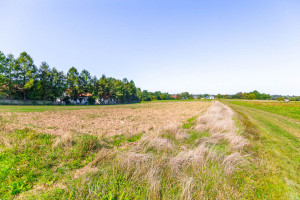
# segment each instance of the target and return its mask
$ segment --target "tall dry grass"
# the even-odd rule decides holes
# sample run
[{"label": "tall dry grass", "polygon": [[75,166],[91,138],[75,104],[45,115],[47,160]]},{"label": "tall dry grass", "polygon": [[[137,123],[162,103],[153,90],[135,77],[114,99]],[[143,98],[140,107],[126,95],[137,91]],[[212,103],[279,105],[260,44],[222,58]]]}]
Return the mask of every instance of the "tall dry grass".
[{"label": "tall dry grass", "polygon": [[[120,170],[124,170],[130,179],[137,183],[143,183],[147,185],[147,199],[166,199],[165,192],[167,186],[171,188],[176,185],[178,196],[169,196],[170,198],[189,199],[193,199],[201,197],[206,198],[210,196],[214,196],[221,199],[234,196],[238,196],[238,192],[226,180],[236,173],[248,164],[247,155],[242,154],[242,150],[247,144],[247,140],[236,133],[236,128],[233,119],[234,113],[226,106],[216,101],[214,101],[204,114],[198,117],[195,126],[190,129],[201,132],[206,131],[210,133],[210,137],[198,141],[196,148],[188,145],[184,142],[189,136],[188,131],[181,128],[180,124],[171,124],[160,130],[143,136],[136,145],[127,151],[117,152],[114,164]],[[228,142],[229,153],[218,150],[217,146],[224,141]],[[167,134],[170,138],[163,137]],[[223,188],[219,188],[221,183]]]},{"label": "tall dry grass", "polygon": [[[98,195],[103,194],[104,189],[96,183],[92,183],[92,178],[87,175],[95,176],[100,170],[101,178],[110,180],[109,174],[101,172],[107,169],[110,175],[117,176],[122,173],[122,180],[129,180],[137,188],[144,188],[146,192],[143,197],[147,199],[205,199],[212,198],[220,199],[237,198],[241,197],[241,192],[235,188],[237,174],[249,166],[248,155],[243,150],[247,147],[248,141],[237,133],[234,121],[234,114],[230,108],[214,100],[209,107],[205,104],[205,106],[193,105],[193,108],[200,108],[189,113],[189,117],[196,120],[189,126],[184,127],[182,121],[177,119],[168,123],[164,123],[144,133],[141,138],[131,143],[131,145],[123,144],[110,148],[103,148],[95,155],[94,160],[81,169],[77,169],[73,175],[74,178],[78,179],[82,178],[82,183],[76,185],[77,191],[85,191],[85,187],[81,184],[93,184],[93,188],[89,188],[86,197],[95,197],[94,191],[100,192]],[[70,133],[58,136],[52,148],[71,148],[74,144],[74,135]],[[192,134],[197,138],[191,141]],[[202,137],[205,132],[206,137]]]}]

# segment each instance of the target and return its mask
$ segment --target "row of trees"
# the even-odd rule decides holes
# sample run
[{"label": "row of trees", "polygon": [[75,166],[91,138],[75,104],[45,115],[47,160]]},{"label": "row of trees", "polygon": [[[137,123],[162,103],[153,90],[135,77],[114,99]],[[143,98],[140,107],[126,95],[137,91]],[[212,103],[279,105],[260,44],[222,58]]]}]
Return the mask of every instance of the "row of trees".
[{"label": "row of trees", "polygon": [[[69,99],[75,100],[83,96],[89,96],[90,105],[94,103],[96,99],[113,100],[118,103],[126,103],[140,101],[162,100],[181,99],[192,99],[195,97],[187,92],[181,93],[173,96],[167,93],[155,92],[149,92],[136,87],[133,81],[129,81],[125,78],[120,80],[102,75],[99,79],[95,76],[92,76],[87,70],[83,70],[80,72],[74,67],[70,68],[66,74],[60,71],[55,68],[51,68],[46,62],[42,62],[39,67],[36,66],[31,56],[25,52],[22,52],[16,59],[12,54],[6,55],[0,51],[0,96],[10,99],[37,100],[41,100],[54,101],[58,98],[64,98],[65,102]],[[215,98],[238,99],[259,99],[263,100],[274,99],[279,99],[287,98],[291,100],[300,100],[300,97],[286,97],[278,95],[271,95],[255,91],[247,93],[240,92],[233,95],[224,95],[218,94]],[[198,99],[201,98],[207,98],[209,94],[205,94],[201,95],[196,95]]]},{"label": "row of trees", "polygon": [[252,100],[256,99],[261,100],[281,100],[288,99],[294,101],[300,101],[300,97],[298,96],[291,96],[273,95],[257,92],[259,91],[255,90],[253,91],[248,93],[244,92],[239,92],[233,95],[222,95],[220,94],[216,95],[217,100],[218,99],[223,99],[221,98],[228,99],[245,99]]},{"label": "row of trees", "polygon": [[129,81],[126,79],[120,80],[102,75],[99,80],[96,76],[92,76],[87,70],[83,70],[80,72],[74,67],[69,69],[66,75],[63,72],[49,66],[46,62],[42,62],[39,67],[36,66],[31,56],[25,52],[23,52],[16,58],[11,54],[5,56],[0,50],[0,95],[10,99],[37,100],[44,100],[53,101],[59,98],[65,97],[67,93],[69,98],[75,100],[79,97],[84,96],[88,94],[92,100],[97,98],[102,99],[114,99],[119,103],[124,103],[128,102],[139,101],[138,93],[142,95],[140,89],[136,87],[133,81]]},{"label": "row of trees", "polygon": [[257,90],[253,90],[255,91],[247,93],[245,92],[239,92],[233,95],[222,95],[220,94],[216,95],[216,99],[217,98],[221,99],[219,98],[232,99],[248,99],[250,100],[255,99],[264,100],[271,99],[271,95],[263,93],[259,93]]},{"label": "row of trees", "polygon": [[159,91],[153,92],[149,92],[146,90],[141,91],[138,87],[138,93],[137,91],[138,96],[141,101],[145,101],[160,100],[170,100],[175,99],[171,97],[173,96],[167,93],[162,93]]}]

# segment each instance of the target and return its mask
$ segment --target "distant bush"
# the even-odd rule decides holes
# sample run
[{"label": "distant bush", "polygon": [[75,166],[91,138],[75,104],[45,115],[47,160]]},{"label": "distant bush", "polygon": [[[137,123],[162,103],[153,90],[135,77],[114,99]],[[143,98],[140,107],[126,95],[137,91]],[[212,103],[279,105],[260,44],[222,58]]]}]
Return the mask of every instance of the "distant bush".
[{"label": "distant bush", "polygon": [[256,99],[256,98],[255,94],[252,94],[252,93],[248,95],[247,99],[251,100]]},{"label": "distant bush", "polygon": [[277,98],[278,101],[283,101],[285,99],[282,97]]}]

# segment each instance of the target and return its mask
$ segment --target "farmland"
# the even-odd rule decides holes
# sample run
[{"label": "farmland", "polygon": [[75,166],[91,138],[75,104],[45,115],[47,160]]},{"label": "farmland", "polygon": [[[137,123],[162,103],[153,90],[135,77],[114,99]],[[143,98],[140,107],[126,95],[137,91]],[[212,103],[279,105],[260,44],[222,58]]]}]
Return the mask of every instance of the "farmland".
[{"label": "farmland", "polygon": [[224,100],[220,102],[216,101],[186,101],[154,102],[138,104],[103,106],[7,106],[0,107],[1,128],[0,139],[0,199],[6,199],[138,199],[296,199],[300,197],[300,142],[299,102],[286,104],[277,102]]}]

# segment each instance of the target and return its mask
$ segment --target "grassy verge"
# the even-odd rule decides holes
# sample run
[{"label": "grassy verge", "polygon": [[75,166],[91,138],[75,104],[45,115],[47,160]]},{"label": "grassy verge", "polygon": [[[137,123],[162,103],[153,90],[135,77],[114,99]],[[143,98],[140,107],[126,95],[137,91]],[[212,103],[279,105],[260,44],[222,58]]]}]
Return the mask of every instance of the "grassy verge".
[{"label": "grassy verge", "polygon": [[[281,104],[273,104],[270,108],[270,104],[264,105],[248,102],[239,102],[231,101],[227,104],[232,107],[238,114],[245,129],[245,133],[248,138],[251,139],[255,156],[260,159],[257,171],[262,172],[263,179],[260,182],[262,188],[261,195],[268,193],[274,186],[278,187],[278,195],[273,196],[277,198],[281,197],[287,199],[296,199],[300,198],[300,143],[299,139],[300,127],[298,122],[284,118],[288,116],[295,118],[300,113],[289,115],[289,109],[296,110],[294,106],[283,108]],[[276,115],[286,116],[281,118]],[[274,190],[272,194],[276,194]],[[264,111],[270,112],[269,114]],[[270,114],[272,113],[277,115]]]}]

